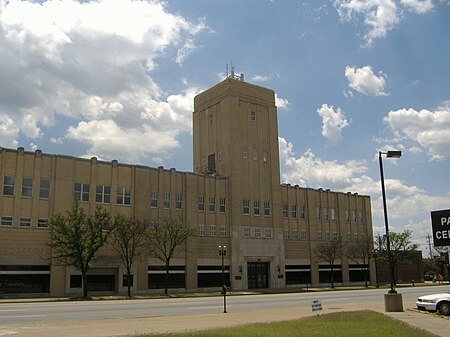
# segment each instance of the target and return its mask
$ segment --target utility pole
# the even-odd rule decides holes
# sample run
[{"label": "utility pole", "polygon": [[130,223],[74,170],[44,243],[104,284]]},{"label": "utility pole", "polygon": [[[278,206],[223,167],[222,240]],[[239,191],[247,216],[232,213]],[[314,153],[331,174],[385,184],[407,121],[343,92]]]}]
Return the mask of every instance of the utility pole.
[{"label": "utility pole", "polygon": [[428,233],[427,238],[429,249],[429,258],[432,259],[433,259],[431,244],[431,237]]}]

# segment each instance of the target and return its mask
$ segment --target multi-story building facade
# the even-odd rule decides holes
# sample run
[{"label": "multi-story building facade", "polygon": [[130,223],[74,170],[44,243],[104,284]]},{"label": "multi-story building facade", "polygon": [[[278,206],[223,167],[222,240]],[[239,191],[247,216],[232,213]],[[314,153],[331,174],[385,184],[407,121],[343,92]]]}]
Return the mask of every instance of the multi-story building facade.
[{"label": "multi-story building facade", "polygon": [[[369,196],[280,184],[277,114],[274,91],[244,82],[242,78],[232,76],[195,97],[193,119],[194,173],[177,170],[99,161],[95,158],[87,159],[45,154],[40,151],[28,152],[23,149],[0,149],[0,216],[0,293],[37,293],[55,296],[79,294],[81,290],[81,274],[72,267],[60,265],[53,260],[48,238],[50,220],[55,213],[68,211],[75,199],[89,213],[99,204],[113,215],[119,214],[155,222],[180,220],[184,223],[195,225],[197,230],[178,250],[170,268],[170,286],[183,291],[194,291],[221,287],[222,268],[217,246],[226,246],[225,267],[226,282],[235,290],[262,288],[282,288],[288,286],[318,286],[328,284],[329,266],[315,258],[314,251],[317,244],[340,238],[348,245],[363,235],[372,237],[371,208]],[[125,272],[116,253],[108,246],[100,251],[87,276],[90,291],[125,293]],[[142,255],[133,267],[133,292],[138,293],[152,292],[163,287],[163,263],[150,255]],[[336,282],[346,284],[362,281],[361,270],[342,253],[334,266]]]}]

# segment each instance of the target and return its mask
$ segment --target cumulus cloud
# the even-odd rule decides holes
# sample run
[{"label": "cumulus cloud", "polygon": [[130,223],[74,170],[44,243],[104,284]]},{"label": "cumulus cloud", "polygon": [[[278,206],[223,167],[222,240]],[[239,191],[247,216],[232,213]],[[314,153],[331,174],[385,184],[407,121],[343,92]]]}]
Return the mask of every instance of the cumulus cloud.
[{"label": "cumulus cloud", "polygon": [[[169,13],[163,3],[131,0],[95,0],[83,3],[70,0],[36,2],[15,0],[6,1],[0,0],[0,71],[2,78],[0,85],[0,128],[8,129],[7,133],[1,132],[0,140],[6,145],[16,145],[20,133],[31,140],[45,136],[42,130],[55,124],[63,115],[69,123],[75,123],[68,130],[67,136],[89,145],[89,151],[100,151],[94,155],[108,158],[114,143],[127,144],[130,135],[139,135],[151,144],[151,151],[157,152],[177,145],[176,135],[181,132],[190,132],[191,123],[186,110],[192,111],[192,95],[199,90],[195,88],[188,89],[183,93],[166,96],[152,78],[151,74],[161,56],[166,56],[181,65],[189,54],[196,49],[194,36],[206,28],[203,22],[193,23],[180,16]],[[84,131],[90,128],[113,138],[109,145],[101,137],[87,136]],[[135,152],[146,156],[150,150],[143,149]],[[134,157],[116,158],[130,160]]]},{"label": "cumulus cloud", "polygon": [[386,36],[388,32],[394,29],[400,23],[402,10],[406,11],[410,11],[421,14],[427,13],[434,8],[432,0],[402,0],[399,2],[392,0],[334,0],[333,3],[342,21],[349,21],[363,17],[363,22],[367,30],[364,36],[366,46],[371,46],[375,40]]},{"label": "cumulus cloud", "polygon": [[342,111],[339,107],[336,109],[332,106],[326,105],[328,104],[324,104],[316,111],[322,119],[322,135],[327,139],[329,143],[339,143],[342,139],[342,130],[350,125],[345,116]]},{"label": "cumulus cloud", "polygon": [[276,95],[275,93],[275,102],[276,106],[280,109],[287,109],[287,108],[289,105],[289,101],[286,99],[278,97],[277,93]]},{"label": "cumulus cloud", "polygon": [[378,76],[373,73],[371,66],[365,66],[361,68],[351,67],[347,66],[345,69],[345,76],[349,83],[349,87],[363,94],[373,96],[385,96],[389,94],[385,92],[385,87],[387,75],[380,71],[378,74]]},{"label": "cumulus cloud", "polygon": [[413,144],[412,147],[417,153],[417,146],[427,152],[432,160],[441,160],[447,158],[450,154],[450,106],[443,105],[435,111],[424,110],[418,111],[411,109],[401,109],[389,112],[383,121],[389,126],[397,140]]}]

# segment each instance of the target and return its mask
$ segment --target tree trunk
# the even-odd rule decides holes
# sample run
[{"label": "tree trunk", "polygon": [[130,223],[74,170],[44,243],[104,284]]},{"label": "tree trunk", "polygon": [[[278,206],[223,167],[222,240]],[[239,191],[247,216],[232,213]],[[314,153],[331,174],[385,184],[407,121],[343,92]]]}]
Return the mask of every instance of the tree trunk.
[{"label": "tree trunk", "polygon": [[131,279],[130,281],[131,274],[129,268],[127,271],[127,292],[129,299],[131,296],[131,287],[130,283]]},{"label": "tree trunk", "polygon": [[332,264],[331,266],[331,272],[330,277],[331,283],[331,287],[334,288],[334,274],[333,276],[334,272]]},{"label": "tree trunk", "polygon": [[168,293],[168,289],[169,275],[169,263],[167,260],[166,264],[166,268],[165,281],[165,294],[167,297]]},{"label": "tree trunk", "polygon": [[88,273],[84,272],[82,274],[82,282],[83,294],[83,298],[87,298],[88,297],[87,280],[87,274]]}]

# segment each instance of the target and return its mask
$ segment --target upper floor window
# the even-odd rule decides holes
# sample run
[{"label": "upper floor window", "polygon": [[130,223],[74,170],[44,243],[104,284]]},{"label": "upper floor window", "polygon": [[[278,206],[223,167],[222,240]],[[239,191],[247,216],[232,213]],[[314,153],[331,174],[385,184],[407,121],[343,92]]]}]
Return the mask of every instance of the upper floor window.
[{"label": "upper floor window", "polygon": [[224,198],[220,198],[220,213],[225,213],[226,209],[226,199]]},{"label": "upper floor window", "polygon": [[253,160],[258,160],[258,150],[254,149],[253,152]]},{"label": "upper floor window", "polygon": [[300,218],[303,219],[305,218],[305,206],[302,205],[300,209]]},{"label": "upper floor window", "polygon": [[328,212],[328,208],[324,208],[323,210],[324,216],[324,220],[327,221],[328,221],[329,217]]},{"label": "upper floor window", "polygon": [[155,207],[155,209],[158,205],[158,195],[157,191],[152,190],[151,192],[150,201],[150,205],[151,207]]},{"label": "upper floor window", "polygon": [[316,219],[320,220],[321,219],[320,208],[321,207],[316,207]]},{"label": "upper floor window", "polygon": [[75,200],[82,202],[89,202],[89,198],[90,184],[76,183],[74,185],[74,196]]},{"label": "upper floor window", "polygon": [[333,207],[331,210],[331,221],[336,221],[335,209]]},{"label": "upper floor window", "polygon": [[123,187],[118,187],[117,190],[117,199],[116,197],[117,204],[122,205],[130,205],[131,203],[131,191],[129,188]]},{"label": "upper floor window", "polygon": [[251,213],[249,211],[249,200],[243,200],[242,204],[243,208],[243,214],[247,215],[247,214]]},{"label": "upper floor window", "polygon": [[301,240],[307,240],[307,232],[304,228],[302,231],[301,229]]},{"label": "upper floor window", "polygon": [[273,232],[272,228],[265,228],[264,233],[265,238],[272,238],[273,236]]},{"label": "upper floor window", "polygon": [[283,237],[285,240],[289,239],[290,235],[290,233],[289,229],[284,229],[283,232]]},{"label": "upper floor window", "polygon": [[2,216],[1,219],[1,223],[0,221],[1,226],[6,226],[11,227],[13,223],[13,217],[11,216]]},{"label": "upper floor window", "polygon": [[256,111],[251,111],[251,121],[256,121]]},{"label": "upper floor window", "polygon": [[10,195],[10,196],[14,195],[14,189],[15,181],[15,177],[9,176],[4,176],[3,179],[3,195]]},{"label": "upper floor window", "polygon": [[264,204],[264,215],[266,216],[270,216],[270,203],[269,201],[265,201]]},{"label": "upper floor window", "polygon": [[33,179],[31,178],[23,178],[22,181],[22,196],[27,197],[32,197],[32,189]]},{"label": "upper floor window", "polygon": [[39,197],[45,199],[49,199],[50,191],[50,180],[46,179],[40,179],[40,184]]},{"label": "upper floor window", "polygon": [[111,187],[109,186],[104,185],[100,186],[96,186],[96,202],[101,203],[105,203],[109,204],[110,203],[111,195]]},{"label": "upper floor window", "polygon": [[180,193],[176,193],[175,205],[176,209],[181,209],[182,207],[182,194]]},{"label": "upper floor window", "polygon": [[215,236],[216,234],[216,226],[214,225],[210,225],[209,228],[209,233],[210,231],[209,235],[211,236]]},{"label": "upper floor window", "polygon": [[282,212],[282,216],[286,218],[288,217],[288,206],[287,204],[283,204]]},{"label": "upper floor window", "polygon": [[332,235],[332,239],[333,241],[337,241],[338,240],[338,236],[337,232],[333,232]]},{"label": "upper floor window", "polygon": [[298,235],[298,230],[293,230],[292,233],[292,237],[294,240],[298,240],[299,236]]},{"label": "upper floor window", "polygon": [[243,237],[246,238],[250,238],[250,227],[244,227],[243,230]]},{"label": "upper floor window", "polygon": [[21,217],[20,220],[19,226],[22,227],[31,227],[31,218],[27,217]]},{"label": "upper floor window", "polygon": [[359,221],[361,224],[364,223],[363,215],[362,211],[359,211]]},{"label": "upper floor window", "polygon": [[330,241],[330,233],[331,232],[327,231],[325,233],[325,239],[326,241]]},{"label": "upper floor window", "polygon": [[204,236],[205,234],[205,228],[204,224],[199,224],[198,227],[198,235],[200,236]]},{"label": "upper floor window", "polygon": [[263,162],[267,162],[268,160],[268,155],[267,151],[263,151],[262,154]]},{"label": "upper floor window", "polygon": [[215,204],[215,197],[209,197],[209,211],[211,212],[215,212],[216,205]]},{"label": "upper floor window", "polygon": [[248,155],[248,153],[247,148],[243,148],[242,151],[242,158],[247,159]]},{"label": "upper floor window", "polygon": [[291,216],[293,219],[297,218],[297,207],[296,205],[292,205],[291,208]]},{"label": "upper floor window", "polygon": [[38,228],[48,228],[49,224],[49,220],[45,218],[39,218],[38,221],[37,226],[38,224]]},{"label": "upper floor window", "polygon": [[350,221],[349,210],[346,209],[344,213],[345,221],[348,222]]},{"label": "upper floor window", "polygon": [[352,213],[352,222],[356,222],[356,211],[353,210]]},{"label": "upper floor window", "polygon": [[262,236],[262,228],[260,227],[255,227],[254,230],[254,234],[255,238],[261,238]]},{"label": "upper floor window", "polygon": [[317,240],[322,240],[322,231],[317,231]]},{"label": "upper floor window", "polygon": [[225,225],[221,225],[223,226],[220,226],[220,236],[222,237],[226,237],[227,235],[227,227]]},{"label": "upper floor window", "polygon": [[198,196],[198,210],[200,211],[204,211],[205,207],[205,198],[202,194],[201,196]]},{"label": "upper floor window", "polygon": [[258,201],[254,201],[253,206],[254,209],[253,210],[254,215],[255,215],[259,216],[260,214],[260,202]]},{"label": "upper floor window", "polygon": [[170,192],[164,192],[163,199],[163,207],[167,209],[170,208]]}]

